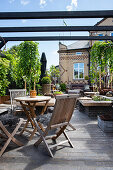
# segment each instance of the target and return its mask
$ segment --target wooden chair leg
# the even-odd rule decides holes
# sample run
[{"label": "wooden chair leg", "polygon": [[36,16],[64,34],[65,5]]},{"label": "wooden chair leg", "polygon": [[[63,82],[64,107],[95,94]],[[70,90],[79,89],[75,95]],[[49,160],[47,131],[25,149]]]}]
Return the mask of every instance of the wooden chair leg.
[{"label": "wooden chair leg", "polygon": [[21,130],[20,134],[21,136],[27,127],[29,122],[29,121],[28,119],[25,124],[23,129]]},{"label": "wooden chair leg", "polygon": [[67,124],[74,130],[76,130],[76,129],[71,123]]},{"label": "wooden chair leg", "polygon": [[67,134],[64,132],[63,133],[65,137],[68,141],[68,142],[73,149],[74,147],[74,146],[71,141]]},{"label": "wooden chair leg", "polygon": [[35,142],[34,146],[37,146],[43,141],[45,145],[47,150],[52,158],[53,156],[53,155],[45,139],[46,133],[44,134],[43,135],[38,124],[36,120],[35,119],[35,123],[37,127],[38,131],[40,135],[40,137],[37,142]]},{"label": "wooden chair leg", "polygon": [[1,129],[5,134],[8,138],[6,142],[2,148],[0,152],[0,157],[2,155],[7,147],[11,141],[12,141],[19,146],[23,146],[23,144],[15,138],[14,137],[14,136],[18,130],[21,125],[23,121],[23,119],[20,119],[19,123],[18,124],[12,133],[10,134],[7,130],[3,124],[0,124],[0,127]]}]

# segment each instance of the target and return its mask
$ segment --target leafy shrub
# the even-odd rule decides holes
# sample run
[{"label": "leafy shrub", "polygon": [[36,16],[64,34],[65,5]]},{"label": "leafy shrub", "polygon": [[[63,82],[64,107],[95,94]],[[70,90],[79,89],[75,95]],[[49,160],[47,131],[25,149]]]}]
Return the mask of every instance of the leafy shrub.
[{"label": "leafy shrub", "polygon": [[110,99],[104,98],[100,96],[96,96],[96,95],[91,98],[95,101],[112,101]]},{"label": "leafy shrub", "polygon": [[9,84],[8,77],[6,76],[8,76],[9,62],[8,60],[4,58],[5,59],[0,58],[0,96],[4,96],[6,93],[6,88],[7,88]]},{"label": "leafy shrub", "polygon": [[64,93],[61,91],[55,91],[53,94],[55,95],[62,94]]},{"label": "leafy shrub", "polygon": [[67,84],[64,83],[60,84],[61,91],[64,91],[65,93],[66,89],[66,85]]},{"label": "leafy shrub", "polygon": [[43,77],[41,80],[42,84],[50,84],[51,82],[51,81],[50,77]]}]

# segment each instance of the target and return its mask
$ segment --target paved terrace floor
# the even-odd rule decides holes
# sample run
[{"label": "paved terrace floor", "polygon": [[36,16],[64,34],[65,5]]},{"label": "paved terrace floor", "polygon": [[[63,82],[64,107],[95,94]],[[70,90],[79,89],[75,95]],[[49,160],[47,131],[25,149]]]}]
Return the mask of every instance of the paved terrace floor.
[{"label": "paved terrace floor", "polygon": [[66,143],[64,149],[60,146],[58,147],[56,152],[55,153],[54,158],[49,157],[47,154],[46,150],[43,146],[42,143],[39,148],[35,148],[33,145],[36,140],[37,136],[34,137],[32,141],[28,141],[24,135],[21,141],[24,141],[25,146],[20,148],[15,148],[11,146],[3,155],[0,159],[0,170],[37,170],[35,169],[42,170],[80,170],[113,170],[113,133],[109,134],[106,134],[98,127],[96,119],[92,119],[83,113],[82,113],[77,110],[75,110],[71,121],[74,126],[76,127],[76,131],[69,131],[68,134],[75,147],[71,149]]}]

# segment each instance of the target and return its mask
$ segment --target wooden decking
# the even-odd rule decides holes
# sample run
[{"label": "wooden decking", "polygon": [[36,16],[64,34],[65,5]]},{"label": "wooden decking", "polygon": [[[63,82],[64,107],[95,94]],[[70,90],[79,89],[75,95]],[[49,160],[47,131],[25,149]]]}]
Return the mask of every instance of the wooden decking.
[{"label": "wooden decking", "polygon": [[[87,116],[87,115],[76,110],[75,109],[71,122],[75,127],[77,131],[69,131],[69,133],[68,134],[75,147],[74,148],[70,148],[68,144],[65,144],[65,147],[61,146],[62,147],[58,147],[56,153],[54,150],[54,158],[49,157],[45,149],[42,144],[39,148],[35,148],[34,145],[33,145],[37,138],[37,136],[34,137],[33,140],[29,141],[27,139],[24,135],[23,138],[18,137],[25,143],[25,146],[18,148],[14,148],[13,144],[7,152],[6,151],[0,159],[0,170],[10,170],[14,169],[19,170],[32,170],[37,169],[42,170],[46,169],[47,170],[53,169],[54,170],[90,170],[112,170],[113,168],[113,133],[106,134],[98,127],[97,123],[97,119],[92,119]],[[70,126],[69,129],[71,130]]]}]

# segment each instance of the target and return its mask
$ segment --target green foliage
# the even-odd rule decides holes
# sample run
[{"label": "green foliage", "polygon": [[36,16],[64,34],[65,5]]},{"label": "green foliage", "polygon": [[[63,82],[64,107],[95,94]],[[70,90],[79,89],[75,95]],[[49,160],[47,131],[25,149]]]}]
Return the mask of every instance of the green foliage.
[{"label": "green foliage", "polygon": [[56,91],[52,94],[55,95],[63,94],[63,92],[61,91]]},{"label": "green foliage", "polygon": [[9,49],[7,51],[3,51],[4,55],[5,53],[6,59],[8,59],[10,61],[9,66],[8,79],[10,83],[11,88],[22,88],[23,86],[23,84],[22,79],[20,74],[19,76],[18,65],[19,61],[18,50],[19,47],[15,45],[16,46],[13,46]]},{"label": "green foliage", "polygon": [[55,77],[58,78],[60,77],[60,73],[59,68],[58,68],[53,65],[51,65],[48,73],[50,76],[52,81]]},{"label": "green foliage", "polygon": [[96,95],[91,98],[95,101],[112,101],[110,99],[104,98],[100,96],[96,96]]},{"label": "green foliage", "polygon": [[108,67],[110,71],[110,73],[113,73],[113,42],[106,42],[102,41],[99,41],[95,42],[91,49],[90,54],[91,57],[90,58],[91,63],[90,70],[90,74],[91,82],[94,83],[95,83],[95,81],[99,82],[99,74],[101,74],[102,76],[102,74],[106,75],[107,73],[106,74],[106,69],[104,68]]},{"label": "green foliage", "polygon": [[61,91],[66,91],[66,85],[67,84],[64,83],[60,84]]},{"label": "green foliage", "polygon": [[89,76],[85,76],[85,80],[89,80]]},{"label": "green foliage", "polygon": [[9,83],[7,76],[8,74],[9,64],[9,60],[8,60],[4,58],[1,58],[0,56],[0,96],[4,96],[6,93],[6,88],[8,87]]},{"label": "green foliage", "polygon": [[50,77],[43,77],[41,81],[43,85],[44,84],[50,84],[51,82],[51,81]]},{"label": "green foliage", "polygon": [[20,58],[19,61],[19,66],[18,64],[19,68],[19,73],[23,78],[25,80],[28,82],[29,82],[29,87],[34,83],[32,82],[37,82],[39,81],[40,73],[40,62],[38,48],[38,44],[37,42],[29,41],[24,41],[26,42],[22,42],[19,46],[18,54]]}]

